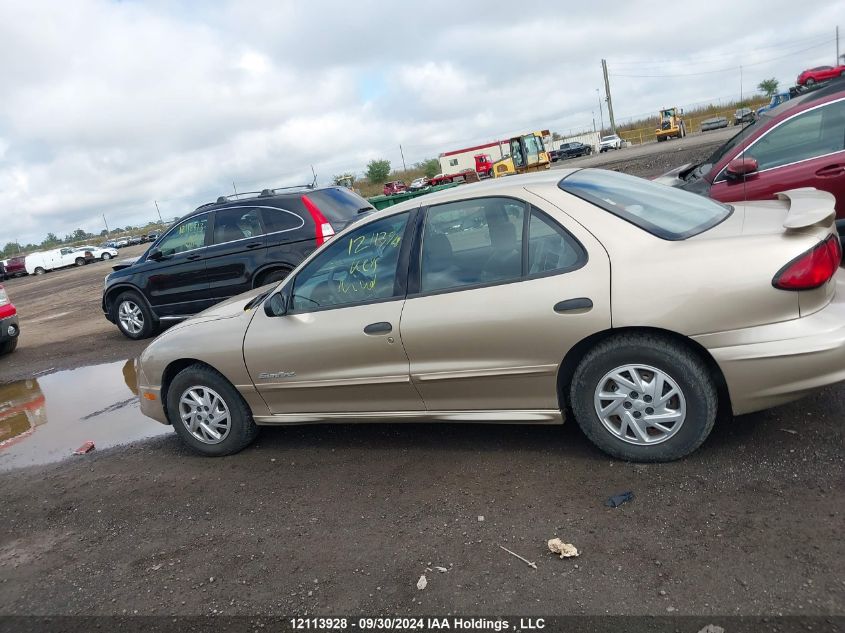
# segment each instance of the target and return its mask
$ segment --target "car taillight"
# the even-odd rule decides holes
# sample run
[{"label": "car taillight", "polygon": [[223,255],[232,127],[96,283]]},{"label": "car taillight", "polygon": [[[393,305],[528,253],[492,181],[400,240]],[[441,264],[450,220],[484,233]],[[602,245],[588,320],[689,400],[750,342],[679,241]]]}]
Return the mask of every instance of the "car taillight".
[{"label": "car taillight", "polygon": [[0,285],[0,306],[4,306],[9,304],[11,302],[10,301],[4,287]]},{"label": "car taillight", "polygon": [[775,288],[787,290],[805,290],[817,288],[823,285],[832,278],[840,264],[842,257],[841,245],[837,236],[830,235],[827,239],[796,258],[783,267],[775,276],[772,283]]},{"label": "car taillight", "polygon": [[309,212],[315,224],[316,230],[316,245],[319,246],[330,239],[336,233],[331,224],[325,217],[317,206],[304,194],[301,199],[306,208]]}]

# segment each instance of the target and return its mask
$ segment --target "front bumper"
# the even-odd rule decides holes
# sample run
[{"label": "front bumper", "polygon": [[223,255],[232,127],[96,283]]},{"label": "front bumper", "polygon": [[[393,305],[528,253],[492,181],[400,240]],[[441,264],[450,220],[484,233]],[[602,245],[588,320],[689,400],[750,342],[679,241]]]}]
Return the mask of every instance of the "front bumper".
[{"label": "front bumper", "polygon": [[14,315],[0,320],[0,342],[5,342],[15,338],[19,335],[20,329],[17,315]]},{"label": "front bumper", "polygon": [[739,414],[754,412],[796,400],[819,389],[845,380],[845,273],[839,272],[835,281],[836,287],[833,299],[826,307],[808,316],[779,323],[693,337],[709,351],[722,370],[729,390],[733,412]]}]

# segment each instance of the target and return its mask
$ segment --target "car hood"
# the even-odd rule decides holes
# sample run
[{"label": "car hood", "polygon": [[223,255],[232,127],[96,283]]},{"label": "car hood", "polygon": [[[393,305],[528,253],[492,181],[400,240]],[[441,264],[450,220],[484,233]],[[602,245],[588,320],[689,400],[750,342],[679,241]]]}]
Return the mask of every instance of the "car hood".
[{"label": "car hood", "polygon": [[690,169],[693,165],[693,163],[686,163],[655,178],[654,178],[653,182],[670,186],[677,187],[685,182],[680,178],[680,173]]},{"label": "car hood", "polygon": [[121,270],[129,267],[136,263],[141,257],[133,257],[124,259],[112,265],[112,269],[115,271]]}]

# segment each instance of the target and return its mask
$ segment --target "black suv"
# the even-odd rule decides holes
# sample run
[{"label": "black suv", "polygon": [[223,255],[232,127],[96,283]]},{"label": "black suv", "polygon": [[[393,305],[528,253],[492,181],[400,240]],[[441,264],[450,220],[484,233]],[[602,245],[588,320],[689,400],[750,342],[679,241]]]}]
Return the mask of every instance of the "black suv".
[{"label": "black suv", "polygon": [[578,142],[563,143],[558,151],[557,149],[552,159],[553,162],[574,157],[590,155],[593,151],[591,146]]},{"label": "black suv", "polygon": [[367,201],[346,188],[305,186],[246,193],[218,198],[217,202],[204,204],[169,227],[136,262],[129,264],[117,264],[106,278],[102,306],[106,318],[117,325],[124,335],[132,339],[145,339],[157,331],[159,323],[184,319],[230,297],[283,279],[316,248],[340,230],[374,209]]}]

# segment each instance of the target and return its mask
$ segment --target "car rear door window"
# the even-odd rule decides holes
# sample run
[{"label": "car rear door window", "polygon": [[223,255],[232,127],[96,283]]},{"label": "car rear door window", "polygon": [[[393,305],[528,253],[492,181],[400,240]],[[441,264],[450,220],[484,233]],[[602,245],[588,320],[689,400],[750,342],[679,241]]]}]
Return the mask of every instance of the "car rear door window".
[{"label": "car rear door window", "polygon": [[209,215],[205,213],[194,217],[183,222],[175,227],[170,232],[160,243],[157,248],[165,255],[171,255],[197,249],[205,246]]},{"label": "car rear door window", "polygon": [[290,231],[300,228],[304,225],[304,221],[299,215],[283,209],[266,207],[261,209],[261,213],[265,228],[267,233],[274,233]]},{"label": "car rear door window", "polygon": [[845,150],[845,99],[814,108],[797,115],[774,128],[749,147],[744,156],[757,159],[759,170],[769,169]]},{"label": "car rear door window", "polygon": [[397,269],[401,245],[409,214],[405,212],[369,223],[331,243],[298,273],[293,283],[291,305],[292,311],[310,311],[332,307],[339,307],[395,297]]},{"label": "car rear door window", "polygon": [[216,245],[259,236],[263,234],[258,209],[249,207],[234,207],[215,210],[215,216],[212,243]]},{"label": "car rear door window", "polygon": [[556,222],[537,209],[532,206],[529,224],[528,275],[539,275],[569,271],[583,266],[587,259],[586,252],[576,239],[571,235]]},{"label": "car rear door window", "polygon": [[519,278],[522,273],[522,241],[525,206],[523,202],[509,198],[477,198],[430,207],[427,211],[423,233],[420,268],[420,291],[427,292],[505,281]]}]

